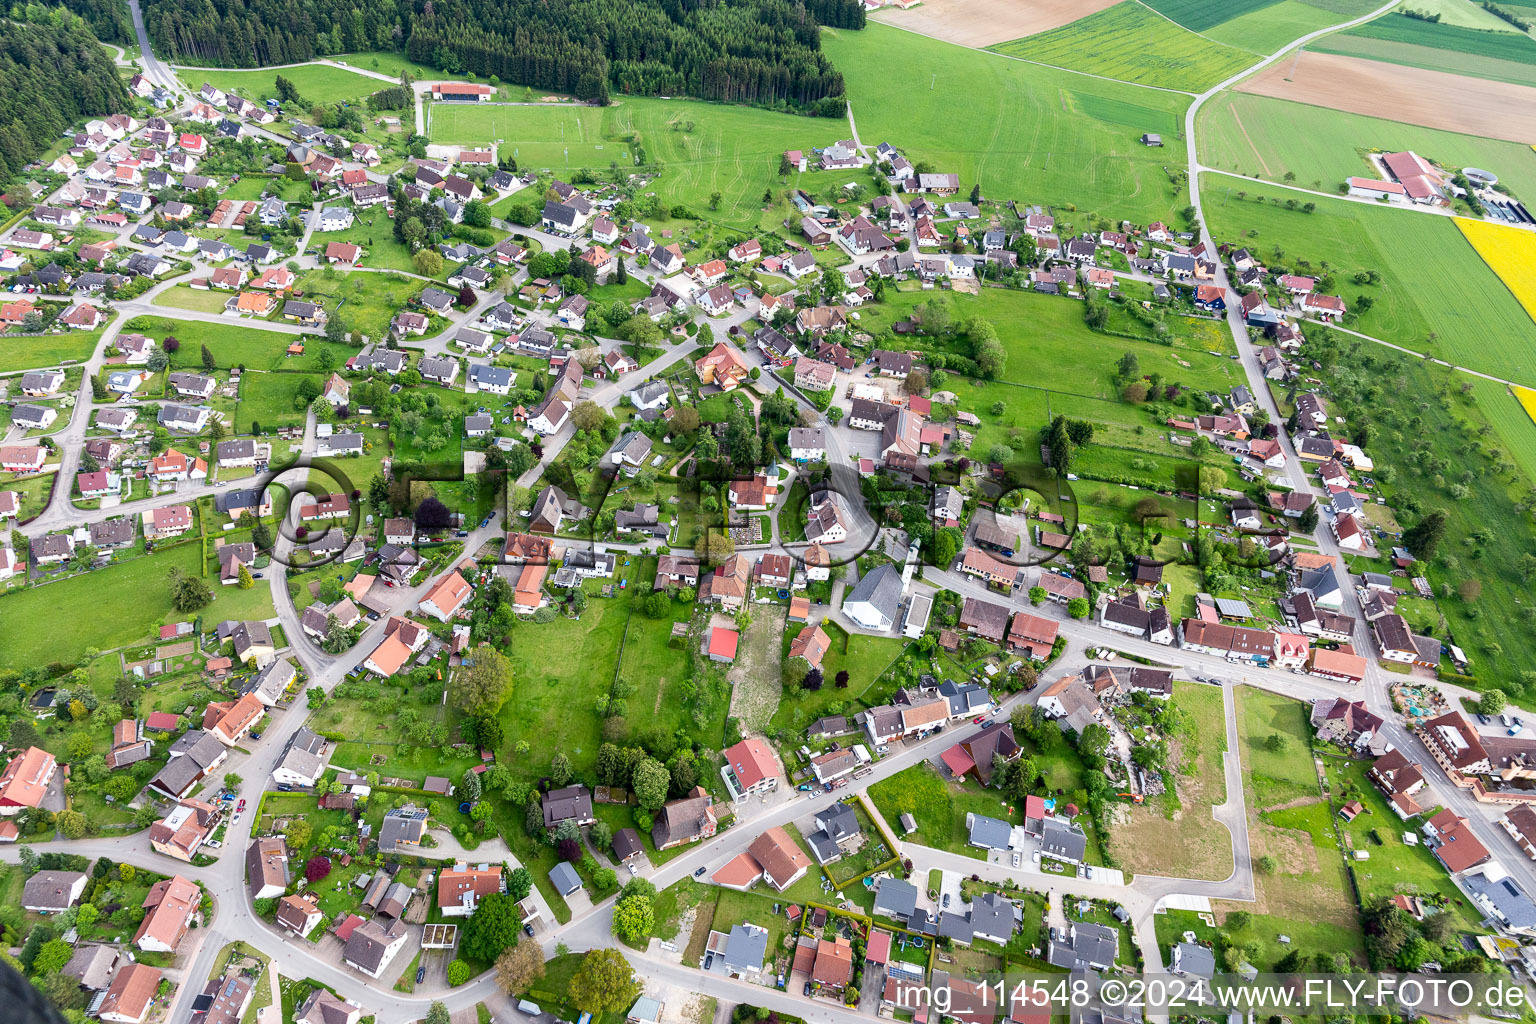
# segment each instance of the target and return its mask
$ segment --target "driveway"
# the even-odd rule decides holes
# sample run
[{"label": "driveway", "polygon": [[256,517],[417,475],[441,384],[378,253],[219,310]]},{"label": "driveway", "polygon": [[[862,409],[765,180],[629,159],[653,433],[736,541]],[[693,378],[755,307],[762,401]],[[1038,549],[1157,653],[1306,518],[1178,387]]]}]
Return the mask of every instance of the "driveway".
[{"label": "driveway", "polygon": [[866,962],[863,977],[859,986],[860,996],[858,1006],[859,1012],[873,1016],[878,1012],[883,995],[886,974],[884,966]]}]

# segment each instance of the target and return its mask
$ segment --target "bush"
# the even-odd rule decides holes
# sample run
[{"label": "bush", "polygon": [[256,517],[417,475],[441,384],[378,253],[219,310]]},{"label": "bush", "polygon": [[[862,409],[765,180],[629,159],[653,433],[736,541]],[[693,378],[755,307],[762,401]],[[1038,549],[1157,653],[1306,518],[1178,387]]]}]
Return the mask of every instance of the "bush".
[{"label": "bush", "polygon": [[450,986],[457,987],[471,979],[473,972],[469,965],[461,959],[455,959],[448,964],[446,971],[447,980]]}]

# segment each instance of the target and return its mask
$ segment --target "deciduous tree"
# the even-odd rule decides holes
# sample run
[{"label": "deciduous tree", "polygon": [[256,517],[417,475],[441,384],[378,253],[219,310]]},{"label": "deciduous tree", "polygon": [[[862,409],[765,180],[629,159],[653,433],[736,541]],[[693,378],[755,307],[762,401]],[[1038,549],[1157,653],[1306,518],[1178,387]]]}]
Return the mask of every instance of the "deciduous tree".
[{"label": "deciduous tree", "polygon": [[617,949],[600,949],[588,952],[571,978],[568,987],[569,998],[575,1007],[596,1017],[628,1007],[638,994],[640,989],[629,963]]}]

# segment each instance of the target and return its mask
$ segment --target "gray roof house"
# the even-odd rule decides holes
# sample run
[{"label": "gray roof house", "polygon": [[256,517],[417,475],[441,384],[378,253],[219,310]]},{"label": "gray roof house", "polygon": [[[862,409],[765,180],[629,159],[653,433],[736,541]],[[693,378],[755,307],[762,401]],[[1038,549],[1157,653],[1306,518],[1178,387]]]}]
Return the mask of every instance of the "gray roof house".
[{"label": "gray roof house", "polygon": [[841,858],[843,854],[841,844],[861,834],[857,816],[850,805],[843,803],[836,803],[814,815],[819,828],[805,836],[806,840],[818,862],[824,866]]},{"label": "gray roof house", "polygon": [[410,853],[419,847],[426,830],[428,814],[425,810],[409,805],[388,811],[381,824],[377,841],[379,853]]},{"label": "gray roof house", "polygon": [[974,937],[1006,945],[1022,921],[1022,912],[1018,906],[998,893],[990,892],[974,898],[969,911],[970,925]]},{"label": "gray roof house", "polygon": [[559,893],[563,896],[570,894],[581,887],[581,880],[569,863],[562,861],[549,871],[549,878]]},{"label": "gray roof house", "polygon": [[1496,922],[1508,931],[1529,936],[1536,933],[1536,904],[1512,877],[1491,878],[1483,871],[1463,875],[1462,884],[1473,900],[1489,919]]},{"label": "gray roof house", "polygon": [[1010,847],[1011,827],[1007,822],[984,815],[967,813],[968,844],[983,849],[1006,850]]},{"label": "gray roof house", "polygon": [[918,893],[917,887],[908,881],[891,876],[879,879],[873,911],[874,916],[885,916],[905,923],[915,910]]},{"label": "gray roof house", "polygon": [[724,965],[727,971],[734,974],[751,974],[761,970],[767,949],[768,931],[764,927],[749,923],[733,925],[728,937],[723,955]]},{"label": "gray roof house", "polygon": [[1051,817],[1044,822],[1041,841],[1042,853],[1060,859],[1076,863],[1082,862],[1086,852],[1086,835],[1073,825]]},{"label": "gray roof house", "polygon": [[571,785],[561,789],[548,791],[544,796],[542,802],[545,828],[555,828],[566,820],[574,820],[581,826],[592,824],[596,819],[594,814],[591,793],[584,785]]},{"label": "gray roof house", "polygon": [[38,913],[60,913],[69,908],[82,893],[87,876],[84,872],[72,871],[46,870],[37,872],[26,880],[21,901],[24,909]]},{"label": "gray roof house", "polygon": [[1070,925],[1066,937],[1059,937],[1053,932],[1048,943],[1046,960],[1055,966],[1070,969],[1086,968],[1101,970],[1107,969],[1113,965],[1118,951],[1118,933],[1107,926],[1088,922],[1075,922]]},{"label": "gray roof house", "polygon": [[1209,978],[1215,974],[1216,964],[1213,952],[1209,948],[1190,942],[1180,942],[1172,948],[1172,973]]},{"label": "gray roof house", "polygon": [[94,991],[103,991],[109,987],[120,963],[121,955],[116,947],[107,944],[93,943],[77,947],[72,957],[62,970],[64,974],[75,979],[81,987]]}]

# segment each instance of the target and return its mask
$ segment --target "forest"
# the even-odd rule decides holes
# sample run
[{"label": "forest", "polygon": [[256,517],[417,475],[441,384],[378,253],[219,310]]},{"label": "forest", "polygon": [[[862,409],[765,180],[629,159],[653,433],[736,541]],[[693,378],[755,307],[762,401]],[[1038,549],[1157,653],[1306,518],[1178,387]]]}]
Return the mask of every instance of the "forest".
[{"label": "forest", "polygon": [[427,0],[418,8],[405,0],[149,0],[144,18],[154,44],[173,60],[231,67],[251,67],[304,61],[328,54],[371,50],[403,50],[409,58],[454,73],[470,73],[606,104],[612,94],[681,95],[843,116],[843,79],[821,50],[819,24],[855,29],[864,25],[864,10],[857,0],[556,0]]},{"label": "forest", "polygon": [[80,119],[128,110],[129,97],[110,55],[83,21],[56,8],[39,22],[11,22],[0,36],[0,181],[10,181]]}]

